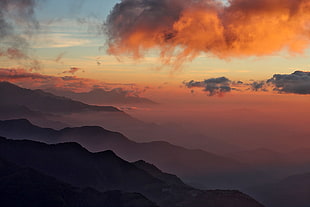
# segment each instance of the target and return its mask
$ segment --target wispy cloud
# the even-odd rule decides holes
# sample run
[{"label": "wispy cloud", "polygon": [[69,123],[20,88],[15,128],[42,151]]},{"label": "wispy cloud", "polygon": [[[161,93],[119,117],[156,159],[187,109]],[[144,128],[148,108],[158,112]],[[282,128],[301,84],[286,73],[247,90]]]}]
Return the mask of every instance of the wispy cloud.
[{"label": "wispy cloud", "polygon": [[49,33],[47,34],[39,34],[36,39],[33,45],[34,48],[58,48],[73,47],[89,45],[91,41],[83,36],[75,35],[77,34],[61,33]]}]

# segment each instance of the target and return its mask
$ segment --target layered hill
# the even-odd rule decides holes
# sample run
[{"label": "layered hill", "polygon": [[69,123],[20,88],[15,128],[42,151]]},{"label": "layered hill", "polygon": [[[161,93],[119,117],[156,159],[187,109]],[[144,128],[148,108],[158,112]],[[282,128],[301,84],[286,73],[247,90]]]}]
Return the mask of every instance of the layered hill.
[{"label": "layered hill", "polygon": [[48,128],[42,128],[31,124],[28,120],[22,119],[14,120],[0,121],[0,135],[14,139],[29,139],[49,143],[72,142],[76,142],[93,152],[97,152],[105,150],[112,150],[120,156],[130,161],[136,161],[142,159],[155,165],[167,172],[176,174],[184,179],[188,183],[201,183],[210,188],[235,188],[239,186],[243,186],[254,185],[260,182],[264,175],[253,168],[229,158],[224,157],[201,150],[193,150],[171,144],[167,142],[158,141],[154,142],[138,143],[131,140],[119,133],[107,130],[101,127],[93,126],[87,126],[71,128],[68,127],[60,130],[56,130]]},{"label": "layered hill", "polygon": [[150,201],[140,194],[136,193],[127,193],[119,191],[108,191],[103,193],[92,188],[81,188],[73,186],[50,176],[44,174],[38,171],[28,167],[22,167],[0,158],[0,202],[2,206],[19,207],[26,207],[30,206],[35,207],[56,207],[54,206],[61,207],[116,207],[114,206],[123,207],[157,207],[154,203]]},{"label": "layered hill", "polygon": [[[159,140],[165,140],[175,144],[192,148],[200,148],[215,152],[228,152],[242,150],[234,144],[222,141],[218,138],[213,138],[193,132],[180,126],[162,125],[144,122],[132,117],[126,113],[111,106],[98,106],[90,105],[61,96],[57,96],[40,90],[32,90],[20,87],[11,83],[5,82],[0,82],[0,120],[26,118],[39,126],[60,129],[70,126],[101,126],[110,130],[121,132],[133,140],[141,142]],[[188,137],[195,137],[195,143]],[[100,94],[98,93],[98,97],[100,100]]]},{"label": "layered hill", "polygon": [[117,108],[110,106],[98,106],[85,104],[81,102],[72,100],[68,98],[56,96],[50,93],[45,92],[41,90],[34,90],[22,88],[8,82],[0,82],[0,107],[8,106],[12,107],[13,106],[22,106],[32,110],[40,112],[53,113],[69,113],[87,111],[99,111],[120,112]]},{"label": "layered hill", "polygon": [[206,191],[198,190],[183,184],[172,184],[157,176],[153,176],[146,171],[118,157],[111,151],[106,151],[95,153],[91,153],[76,143],[68,143],[52,145],[26,140],[9,140],[4,138],[0,138],[0,155],[3,159],[21,166],[31,168],[75,186],[82,188],[91,187],[101,191],[114,190],[118,190],[141,193],[154,202],[163,207],[185,206],[200,207],[227,207],[231,206],[246,207],[260,207],[263,206],[250,197],[238,191]]}]

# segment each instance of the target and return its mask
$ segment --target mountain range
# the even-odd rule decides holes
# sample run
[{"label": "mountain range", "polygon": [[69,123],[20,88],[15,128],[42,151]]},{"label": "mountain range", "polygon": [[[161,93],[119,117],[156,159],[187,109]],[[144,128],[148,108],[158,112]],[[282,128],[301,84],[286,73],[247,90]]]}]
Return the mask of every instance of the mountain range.
[{"label": "mountain range", "polygon": [[84,123],[91,122],[100,123],[108,126],[111,128],[126,127],[130,123],[133,125],[138,125],[142,123],[141,121],[137,120],[115,107],[111,106],[99,106],[87,104],[67,98],[53,95],[53,94],[39,90],[34,90],[23,88],[8,82],[0,82],[0,119],[2,120],[18,118],[26,118],[41,126],[48,127],[57,128],[59,129],[67,126],[84,125]]},{"label": "mountain range", "polygon": [[103,193],[93,188],[88,187],[86,188],[79,188],[59,180],[54,177],[46,175],[32,168],[19,166],[0,158],[0,202],[2,206],[19,207],[25,207],[29,206],[36,207],[43,207],[41,206],[50,207],[79,207],[83,206],[96,207],[156,207],[157,205],[147,199],[142,195],[138,193],[127,193],[119,191],[107,191]]},{"label": "mountain range", "polygon": [[[194,133],[180,126],[160,125],[141,121],[114,107],[110,106],[99,106],[89,105],[81,102],[58,96],[39,90],[34,90],[23,88],[8,82],[0,82],[0,120],[26,118],[38,126],[59,129],[70,126],[101,126],[110,130],[121,132],[131,139],[139,142],[165,140],[171,143],[192,148],[201,148],[213,152],[228,152],[242,150],[233,143],[222,142],[219,138],[214,138],[199,134]],[[188,137],[195,137],[196,142],[192,142]]]},{"label": "mountain range", "polygon": [[[198,190],[184,184],[179,180],[175,182],[177,178],[173,177],[171,182],[164,181],[170,178],[162,174],[158,169],[139,163],[131,163],[124,160],[119,157],[112,151],[107,151],[92,153],[87,150],[76,143],[72,143],[54,144],[50,145],[38,142],[27,140],[11,140],[4,138],[0,138],[0,157],[4,160],[26,168],[30,168],[69,184],[82,188],[93,188],[99,191],[103,191],[119,190],[127,192],[135,192],[143,194],[150,200],[156,202],[159,206],[168,207],[181,206],[204,207],[236,207],[261,207],[263,206],[250,197],[238,191],[226,191],[220,190],[210,191]],[[154,176],[147,172],[158,172]],[[148,168],[147,171],[142,169]],[[25,182],[29,182],[28,178]]]},{"label": "mountain range", "polygon": [[98,106],[85,104],[68,98],[56,96],[50,93],[45,92],[41,90],[33,90],[22,88],[8,82],[0,82],[0,93],[1,97],[0,102],[0,106],[23,106],[31,109],[37,111],[49,113],[69,113],[85,111],[99,111],[120,112],[117,108],[110,106]]},{"label": "mountain range", "polygon": [[[299,149],[288,153],[278,152],[269,149],[243,150],[232,144],[190,132],[177,126],[163,126],[141,121],[112,106],[95,106],[51,94],[41,90],[33,90],[22,88],[7,82],[0,82],[0,121],[0,136],[20,141],[7,140],[3,138],[0,150],[0,196],[0,202],[12,206],[22,206],[34,200],[32,206],[49,206],[39,202],[53,203],[57,206],[157,206],[202,206],[202,202],[208,206],[262,206],[251,198],[237,191],[207,190],[198,190],[188,185],[209,189],[241,189],[261,201],[269,207],[305,207],[309,204],[307,183],[308,178],[307,174],[301,174],[284,179],[280,179],[294,173],[309,172],[310,154],[308,149]],[[196,146],[190,144],[193,136],[199,141],[199,147],[212,150],[189,149]],[[282,196],[295,198],[298,202],[281,201]],[[44,199],[35,200],[36,194]],[[13,199],[14,195],[25,199]],[[213,152],[227,152],[219,155]],[[182,143],[185,148],[175,143]]]},{"label": "mountain range", "polygon": [[117,132],[113,132],[97,126],[69,127],[60,130],[56,130],[49,128],[42,128],[31,124],[28,120],[22,119],[13,120],[0,121],[0,136],[3,136],[14,139],[29,139],[49,143],[76,142],[93,152],[99,152],[105,150],[112,150],[120,156],[129,161],[134,161],[142,159],[155,165],[167,172],[177,174],[183,178],[186,182],[199,186],[204,186],[208,188],[239,188],[259,183],[263,179],[265,175],[254,168],[236,161],[230,158],[221,156],[201,150],[193,150],[171,144],[167,142],[159,141],[140,143],[132,141],[123,135]]}]

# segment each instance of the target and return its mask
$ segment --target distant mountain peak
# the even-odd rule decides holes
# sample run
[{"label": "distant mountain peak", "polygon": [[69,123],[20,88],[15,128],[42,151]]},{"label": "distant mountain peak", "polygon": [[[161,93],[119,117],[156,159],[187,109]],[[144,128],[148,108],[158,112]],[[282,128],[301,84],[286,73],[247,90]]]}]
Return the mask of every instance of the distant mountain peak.
[{"label": "distant mountain peak", "polygon": [[88,111],[96,111],[119,112],[123,112],[115,107],[111,106],[99,106],[86,104],[79,101],[71,100],[73,99],[57,96],[51,93],[43,91],[38,89],[34,90],[23,88],[8,82],[0,82],[0,106],[10,106],[14,105],[16,106],[21,105],[26,107],[31,110],[49,113],[70,113]]},{"label": "distant mountain peak", "polygon": [[6,81],[0,81],[0,86],[3,87],[3,86],[15,88],[23,88],[13,83]]},{"label": "distant mountain peak", "polygon": [[143,160],[139,160],[135,162],[132,163],[135,164],[137,166],[142,166],[146,167],[151,170],[155,172],[159,172],[162,173],[162,171],[154,165]]},{"label": "distant mountain peak", "polygon": [[116,155],[114,151],[110,150],[106,150],[104,151],[98,152],[95,154],[101,155],[107,157],[116,157],[114,158],[122,159],[117,155]]},{"label": "distant mountain peak", "polygon": [[76,142],[62,142],[64,143],[51,144],[51,146],[54,146],[56,148],[63,149],[72,150],[76,150],[83,151],[89,153],[90,153],[89,151],[80,144]]},{"label": "distant mountain peak", "polygon": [[11,124],[20,125],[33,125],[28,119],[24,118],[19,118],[21,119],[14,119],[2,121],[0,119],[0,122]]},{"label": "distant mountain peak", "polygon": [[182,187],[187,188],[190,187],[184,183],[180,178],[175,175],[167,173],[166,173],[162,171],[154,165],[143,160],[139,160],[133,163],[135,166],[145,171],[155,177],[165,182],[170,184],[170,185]]}]

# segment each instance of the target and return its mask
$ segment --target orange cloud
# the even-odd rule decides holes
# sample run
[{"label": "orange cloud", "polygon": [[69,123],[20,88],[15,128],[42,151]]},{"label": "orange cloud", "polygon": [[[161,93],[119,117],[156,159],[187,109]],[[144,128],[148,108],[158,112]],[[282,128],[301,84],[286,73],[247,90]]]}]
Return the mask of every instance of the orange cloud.
[{"label": "orange cloud", "polygon": [[124,54],[133,56],[133,58],[142,58],[145,52],[151,49],[159,49],[163,63],[168,64],[174,64],[175,67],[179,67],[184,61],[191,60],[202,53],[211,54],[220,58],[259,56],[269,55],[280,51],[286,49],[291,53],[300,53],[310,46],[310,2],[307,0],[230,0],[228,6],[215,0],[152,0],[148,1],[138,0],[124,0],[115,6],[108,18],[106,23],[107,33],[109,37],[109,44],[108,53],[116,55],[120,55]]}]

